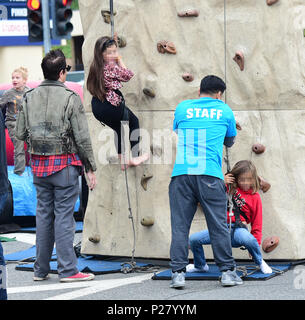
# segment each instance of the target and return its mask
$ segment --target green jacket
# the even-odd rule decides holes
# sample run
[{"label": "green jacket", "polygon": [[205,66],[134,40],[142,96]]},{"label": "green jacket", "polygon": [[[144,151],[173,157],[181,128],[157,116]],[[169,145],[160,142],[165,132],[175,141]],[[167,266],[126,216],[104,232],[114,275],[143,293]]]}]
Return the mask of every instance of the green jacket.
[{"label": "green jacket", "polygon": [[87,173],[90,169],[95,172],[96,168],[85,111],[80,98],[76,93],[69,89],[61,82],[57,81],[45,80],[36,88],[25,92],[22,106],[17,117],[16,130],[16,135],[18,139],[26,141],[28,145],[28,150],[31,154],[42,155],[56,155],[72,153],[77,153],[85,167]]}]

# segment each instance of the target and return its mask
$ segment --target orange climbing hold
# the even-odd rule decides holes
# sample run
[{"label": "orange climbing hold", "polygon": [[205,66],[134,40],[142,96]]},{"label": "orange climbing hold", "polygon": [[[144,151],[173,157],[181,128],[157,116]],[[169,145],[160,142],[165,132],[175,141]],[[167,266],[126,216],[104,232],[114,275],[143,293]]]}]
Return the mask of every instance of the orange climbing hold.
[{"label": "orange climbing hold", "polygon": [[262,248],[264,252],[268,253],[272,251],[278,246],[279,242],[279,237],[276,236],[272,236],[265,239],[264,240],[262,244]]},{"label": "orange climbing hold", "polygon": [[158,42],[157,47],[158,51],[163,54],[165,53],[176,54],[176,48],[173,42],[168,41],[164,40]]}]

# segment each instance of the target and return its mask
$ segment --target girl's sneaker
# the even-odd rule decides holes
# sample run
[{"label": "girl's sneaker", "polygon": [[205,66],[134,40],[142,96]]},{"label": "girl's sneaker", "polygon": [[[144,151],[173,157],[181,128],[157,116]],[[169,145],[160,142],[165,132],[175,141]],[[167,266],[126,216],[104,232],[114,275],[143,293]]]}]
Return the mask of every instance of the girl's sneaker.
[{"label": "girl's sneaker", "polygon": [[209,268],[207,264],[205,264],[205,266],[201,268],[197,268],[193,265],[195,264],[188,264],[186,267],[186,272],[191,272],[189,273],[198,272],[208,272],[209,270]]},{"label": "girl's sneaker", "polygon": [[78,273],[72,276],[68,277],[64,277],[60,279],[60,282],[69,282],[84,281],[93,280],[95,276],[93,275],[95,274],[88,273],[84,273],[78,272]]},{"label": "girl's sneaker", "polygon": [[262,273],[267,274],[271,274],[273,272],[271,268],[271,266],[270,268],[264,260],[262,260],[262,262],[260,266],[260,270],[261,268]]}]

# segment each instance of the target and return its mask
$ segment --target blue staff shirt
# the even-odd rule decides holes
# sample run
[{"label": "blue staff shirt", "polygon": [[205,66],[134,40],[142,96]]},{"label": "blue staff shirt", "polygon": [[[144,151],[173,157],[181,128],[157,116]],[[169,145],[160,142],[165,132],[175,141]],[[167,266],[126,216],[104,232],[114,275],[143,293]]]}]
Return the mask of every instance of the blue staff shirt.
[{"label": "blue staff shirt", "polygon": [[184,101],[177,106],[174,119],[173,130],[177,132],[178,139],[176,159],[172,174],[172,177],[182,175],[207,175],[219,178],[224,179],[222,171],[222,163],[223,145],[225,137],[236,137],[236,124],[233,112],[229,106],[222,101],[207,97],[202,98]]}]

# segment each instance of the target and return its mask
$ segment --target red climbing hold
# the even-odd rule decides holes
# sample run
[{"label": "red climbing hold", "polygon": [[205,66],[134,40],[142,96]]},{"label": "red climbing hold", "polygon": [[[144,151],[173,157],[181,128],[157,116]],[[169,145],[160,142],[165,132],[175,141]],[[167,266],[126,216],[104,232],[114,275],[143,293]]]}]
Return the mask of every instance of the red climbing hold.
[{"label": "red climbing hold", "polygon": [[181,17],[198,17],[199,15],[199,11],[195,9],[188,9],[190,10],[186,10],[178,12],[178,16]]},{"label": "red climbing hold", "polygon": [[239,66],[241,71],[245,70],[244,69],[244,56],[242,52],[241,51],[237,51],[233,59],[238,65]]},{"label": "red climbing hold", "polygon": [[256,154],[260,154],[264,152],[266,148],[264,145],[257,143],[252,146],[252,151],[256,153]]}]

